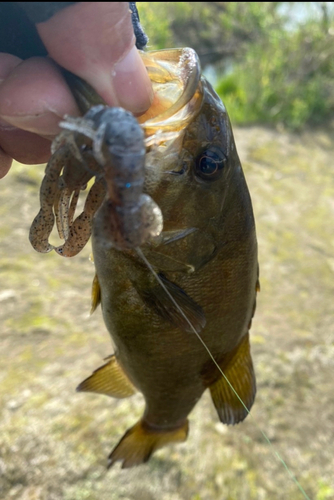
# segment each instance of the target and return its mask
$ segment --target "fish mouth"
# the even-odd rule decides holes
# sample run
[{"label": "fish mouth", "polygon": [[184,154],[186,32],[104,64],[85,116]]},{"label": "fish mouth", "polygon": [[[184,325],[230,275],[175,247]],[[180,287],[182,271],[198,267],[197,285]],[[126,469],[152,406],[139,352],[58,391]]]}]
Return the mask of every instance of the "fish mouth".
[{"label": "fish mouth", "polygon": [[141,52],[141,56],[148,72],[153,87],[154,95],[153,103],[146,113],[137,118],[143,128],[146,138],[146,145],[162,142],[173,138],[191,122],[201,109],[203,95],[201,87],[201,71],[199,59],[195,51],[189,48],[152,51],[147,53]]}]

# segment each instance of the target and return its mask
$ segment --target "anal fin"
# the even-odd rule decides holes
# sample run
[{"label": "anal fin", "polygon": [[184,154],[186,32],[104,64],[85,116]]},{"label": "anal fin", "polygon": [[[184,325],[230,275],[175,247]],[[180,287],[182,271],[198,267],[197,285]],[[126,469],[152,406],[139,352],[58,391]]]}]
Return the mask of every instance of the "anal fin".
[{"label": "anal fin", "polygon": [[171,443],[178,442],[182,442],[187,439],[188,431],[188,419],[182,425],[173,430],[152,428],[143,421],[140,421],[127,431],[111,453],[108,460],[108,469],[117,461],[122,461],[122,468],[128,468],[139,465],[148,461],[154,451]]},{"label": "anal fin", "polygon": [[132,396],[136,391],[136,390],[118,362],[115,355],[111,355],[107,363],[95,370],[92,375],[87,378],[75,389],[80,392],[93,392],[103,394],[120,399]]},{"label": "anal fin", "polygon": [[226,365],[222,363],[222,369],[226,377],[244,404],[243,405],[224,377],[222,376],[214,383],[209,387],[214,404],[221,422],[230,425],[237,424],[246,418],[254,402],[256,391],[256,380],[250,351],[249,334],[247,332],[233,356]]}]

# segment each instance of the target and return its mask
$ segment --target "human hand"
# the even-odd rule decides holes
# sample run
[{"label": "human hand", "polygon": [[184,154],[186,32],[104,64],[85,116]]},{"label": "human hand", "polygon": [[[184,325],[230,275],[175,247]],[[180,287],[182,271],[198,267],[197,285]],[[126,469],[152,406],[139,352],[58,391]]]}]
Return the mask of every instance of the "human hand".
[{"label": "human hand", "polygon": [[[135,46],[135,41],[128,2],[83,2],[71,5],[58,12],[49,19],[36,25],[39,34],[51,58],[63,67],[87,81],[110,106],[121,106],[139,115],[149,107],[152,97],[152,87],[144,65]],[[0,53],[0,178],[4,176],[10,168],[13,158],[23,163],[31,164],[47,162],[50,155],[50,142],[60,131],[58,124],[65,114],[76,116],[80,114],[73,96],[56,64],[49,58],[34,57],[24,61],[11,54]]]}]

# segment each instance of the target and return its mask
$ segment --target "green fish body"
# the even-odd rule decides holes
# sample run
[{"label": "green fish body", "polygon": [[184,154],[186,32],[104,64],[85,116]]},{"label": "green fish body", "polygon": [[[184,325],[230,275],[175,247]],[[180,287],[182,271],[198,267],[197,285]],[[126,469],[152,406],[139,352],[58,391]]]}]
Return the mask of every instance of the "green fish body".
[{"label": "green fish body", "polygon": [[[133,248],[121,250],[105,244],[108,239],[103,222],[108,215],[108,201],[103,202],[93,221],[92,247],[96,272],[93,288],[93,310],[101,302],[103,317],[115,347],[115,353],[104,366],[97,370],[79,386],[78,390],[98,392],[117,397],[126,397],[139,390],[146,400],[143,418],[126,433],[109,457],[109,465],[119,460],[124,468],[146,462],[155,450],[171,442],[185,441],[188,431],[188,416],[206,389],[210,389],[213,401],[221,421],[226,424],[236,424],[245,418],[254,401],[256,386],[249,342],[249,330],[255,309],[256,293],[259,288],[256,233],[251,201],[237,152],[229,119],[225,107],[211,86],[200,73],[196,55],[189,49],[183,49],[193,61],[191,90],[185,81],[177,99],[183,102],[182,107],[167,116],[171,107],[164,93],[157,97],[148,113],[141,120],[146,135],[153,137],[146,153],[144,192],[160,207],[163,217],[163,230],[161,234],[143,244],[140,249],[162,282],[162,286]],[[155,65],[159,55],[165,65],[177,60],[174,78],[166,71],[171,82],[183,78],[180,51],[154,52],[152,67],[146,54],[146,62],[153,81],[156,74]],[[247,408],[243,406],[199,340],[194,329],[203,341]],[[163,86],[163,79],[156,77],[156,85]],[[159,139],[159,126],[167,134]]]}]

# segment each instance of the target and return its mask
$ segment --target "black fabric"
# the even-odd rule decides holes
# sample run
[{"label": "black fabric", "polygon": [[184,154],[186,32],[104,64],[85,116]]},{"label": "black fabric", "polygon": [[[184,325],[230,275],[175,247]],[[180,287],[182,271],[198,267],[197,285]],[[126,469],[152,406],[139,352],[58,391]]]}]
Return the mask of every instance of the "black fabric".
[{"label": "black fabric", "polygon": [[[46,56],[47,52],[38,34],[34,23],[42,22],[50,18],[54,14],[63,8],[78,2],[0,2],[0,52],[4,52],[12,54],[24,59],[34,56]],[[140,24],[139,17],[135,2],[129,2],[129,6],[132,13],[132,20],[136,41],[137,48],[142,50],[146,46],[148,39]]]},{"label": "black fabric", "polygon": [[78,2],[15,2],[26,14],[32,22],[36,24],[47,20],[53,16],[56,13],[66,7],[74,4]]},{"label": "black fabric", "polygon": [[10,53],[22,59],[26,59],[33,56],[46,56],[47,52],[38,34],[34,24],[28,17],[24,11],[14,2],[0,2],[0,52]]}]

